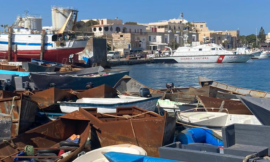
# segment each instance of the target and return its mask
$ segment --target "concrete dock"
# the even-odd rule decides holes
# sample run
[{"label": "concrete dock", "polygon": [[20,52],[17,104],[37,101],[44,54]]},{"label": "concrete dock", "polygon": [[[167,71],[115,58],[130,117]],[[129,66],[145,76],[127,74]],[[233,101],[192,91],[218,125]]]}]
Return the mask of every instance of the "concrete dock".
[{"label": "concrete dock", "polygon": [[152,63],[155,61],[152,59],[144,59],[146,58],[140,59],[132,59],[128,60],[124,58],[120,59],[115,59],[108,61],[110,66],[117,66],[124,65],[128,65],[143,64]]}]

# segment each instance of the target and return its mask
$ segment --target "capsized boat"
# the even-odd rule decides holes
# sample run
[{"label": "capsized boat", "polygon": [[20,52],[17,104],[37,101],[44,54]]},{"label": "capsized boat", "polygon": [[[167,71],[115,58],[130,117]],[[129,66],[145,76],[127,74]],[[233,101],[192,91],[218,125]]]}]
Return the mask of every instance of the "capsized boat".
[{"label": "capsized boat", "polygon": [[[230,100],[214,98],[210,97],[202,96],[197,96],[198,100],[208,111],[215,112],[219,111],[220,106],[221,107],[227,109],[230,114],[237,114],[252,115],[252,114],[248,108],[244,105],[243,105],[241,101],[237,100]],[[213,108],[212,110],[210,109]]]},{"label": "capsized boat", "polygon": [[97,162],[95,161],[102,162],[109,162],[104,155],[104,153],[111,152],[117,152],[133,154],[138,155],[147,155],[146,151],[142,148],[135,145],[129,144],[118,144],[120,145],[115,145],[104,147],[97,149],[91,151],[86,153],[85,154],[80,156],[73,161],[74,162],[86,162],[84,161],[91,162]]},{"label": "capsized boat", "polygon": [[234,93],[235,97],[237,95],[242,95],[244,96],[249,95],[253,97],[264,98],[270,98],[270,93],[268,92],[261,91],[248,89],[242,88],[237,87],[225,84],[226,83],[221,83],[205,77],[200,77],[199,75],[199,83],[202,87],[206,86],[210,86],[211,90],[210,88],[211,94],[210,92],[210,97],[216,97],[218,91],[221,91],[230,93],[232,96]]},{"label": "capsized boat", "polygon": [[81,98],[83,99],[79,99],[75,102],[57,102],[60,104],[60,108],[63,113],[69,113],[77,110],[81,107],[82,108],[97,108],[98,113],[111,113],[116,112],[116,107],[120,107],[135,106],[139,107],[148,111],[155,111],[156,105],[159,98],[131,98],[127,99],[117,98],[105,98],[107,99],[101,98]]},{"label": "capsized boat", "polygon": [[89,119],[82,113],[76,110],[75,112],[65,115],[53,121],[28,131],[16,137],[1,143],[0,144],[0,161],[5,162],[10,162],[23,160],[29,160],[29,161],[45,159],[51,162],[67,162],[72,160],[76,158],[80,152],[84,149],[85,144],[89,135],[90,127]]},{"label": "capsized boat", "polygon": [[[116,113],[105,113],[107,114],[98,113],[96,109],[87,109],[88,113],[83,113],[90,119],[92,126],[92,133],[94,133],[96,138],[92,139],[93,143],[92,144],[93,149],[97,147],[102,147],[119,144],[124,144],[129,143],[143,148],[147,153],[147,155],[152,156],[158,157],[158,148],[162,146],[170,143],[173,141],[175,130],[175,118],[168,116],[165,111],[164,116],[159,115],[159,114],[136,107],[119,107],[116,109]],[[86,109],[80,109],[81,111]]]},{"label": "capsized boat", "polygon": [[171,56],[161,57],[154,58],[154,61],[158,63],[245,63],[253,57],[253,55],[251,54],[244,54],[246,55],[240,54],[235,54],[234,52],[226,50],[226,49],[219,45],[212,43],[210,44],[205,44],[193,47],[178,47],[178,48],[175,53],[174,52]]},{"label": "capsized boat", "polygon": [[242,103],[254,114],[263,125],[270,125],[270,117],[269,119],[270,111],[270,99],[262,98],[251,97],[245,96],[238,96]]},{"label": "capsized boat", "polygon": [[127,75],[130,73],[127,71],[120,71],[118,72],[112,72],[108,73],[102,72],[95,74],[83,74],[77,75],[79,74],[71,75],[62,75],[56,74],[49,75],[43,74],[37,74],[31,73],[29,77],[31,81],[35,83],[36,87],[40,90],[42,90],[47,89],[51,87],[55,87],[61,89],[65,89],[82,90],[91,88],[93,86],[98,86],[103,84],[107,84],[108,86],[112,86],[120,79],[125,75]]}]

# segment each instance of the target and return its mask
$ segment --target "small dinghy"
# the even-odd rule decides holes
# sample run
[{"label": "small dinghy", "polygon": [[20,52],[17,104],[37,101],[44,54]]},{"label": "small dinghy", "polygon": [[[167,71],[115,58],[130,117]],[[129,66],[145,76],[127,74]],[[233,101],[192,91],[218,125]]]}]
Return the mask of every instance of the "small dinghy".
[{"label": "small dinghy", "polygon": [[223,112],[207,112],[209,111],[201,112],[198,111],[194,112],[188,112],[178,111],[177,114],[177,120],[180,122],[187,128],[194,127],[192,126],[207,127],[216,130],[215,132],[221,135],[221,131],[222,127],[227,126],[233,124],[246,124],[257,125],[261,125],[260,121],[253,115],[244,115],[230,114]]},{"label": "small dinghy", "polygon": [[146,151],[142,148],[135,145],[129,144],[118,144],[120,145],[115,145],[104,147],[97,149],[96,149],[85,154],[80,156],[81,157],[76,158],[73,162],[109,162],[103,154],[109,152],[116,152],[133,154],[138,155],[147,155]]},{"label": "small dinghy", "polygon": [[135,106],[150,111],[155,111],[156,105],[157,102],[159,98],[131,98],[127,99],[117,98],[81,98],[83,99],[79,99],[75,102],[57,102],[60,104],[60,108],[63,113],[69,113],[75,111],[79,109],[79,107],[84,108],[97,108],[98,113],[107,113],[116,112],[116,107],[122,107]]}]

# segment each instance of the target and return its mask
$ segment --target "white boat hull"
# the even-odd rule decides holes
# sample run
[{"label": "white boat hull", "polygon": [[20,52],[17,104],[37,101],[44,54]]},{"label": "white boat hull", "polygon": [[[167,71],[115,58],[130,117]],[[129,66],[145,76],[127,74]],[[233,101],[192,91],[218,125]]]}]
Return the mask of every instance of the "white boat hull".
[{"label": "white boat hull", "polygon": [[203,56],[178,56],[164,57],[154,58],[155,62],[166,63],[245,63],[249,60],[251,59],[252,55],[207,55]]},{"label": "white boat hull", "polygon": [[119,145],[115,145],[104,147],[97,149],[91,151],[85,154],[80,156],[73,161],[74,162],[109,162],[103,154],[107,152],[117,152],[133,154],[138,155],[147,155],[146,151],[142,148],[134,145],[128,144],[121,144]]},{"label": "white boat hull", "polygon": [[[144,109],[148,111],[155,111],[158,98],[149,98],[151,99],[143,100],[135,100],[127,102],[123,102],[107,103],[95,103],[91,102],[85,103],[67,102],[61,102],[60,104],[60,108],[63,113],[69,113],[74,111],[79,110],[79,106],[81,108],[97,108],[97,112],[100,113],[115,113],[116,111],[116,107],[124,107],[135,106]],[[105,98],[103,100],[105,101],[109,99]]]}]

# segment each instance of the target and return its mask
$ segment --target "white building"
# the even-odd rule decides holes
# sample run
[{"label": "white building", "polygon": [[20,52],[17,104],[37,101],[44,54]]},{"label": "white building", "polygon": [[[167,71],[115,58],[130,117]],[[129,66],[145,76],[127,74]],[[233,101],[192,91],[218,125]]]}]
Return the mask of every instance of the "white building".
[{"label": "white building", "polygon": [[145,33],[146,31],[146,26],[140,25],[133,25],[115,24],[108,24],[104,25],[100,24],[102,25],[96,25],[92,27],[92,32],[93,30],[94,35],[98,37],[98,36],[111,35],[113,33]]},{"label": "white building", "polygon": [[177,31],[182,30],[184,25],[182,25],[188,23],[188,21],[184,19],[169,19],[171,20],[159,21],[161,22],[156,22],[145,24],[143,24],[147,26],[147,31],[150,32],[162,32],[173,31]]}]

